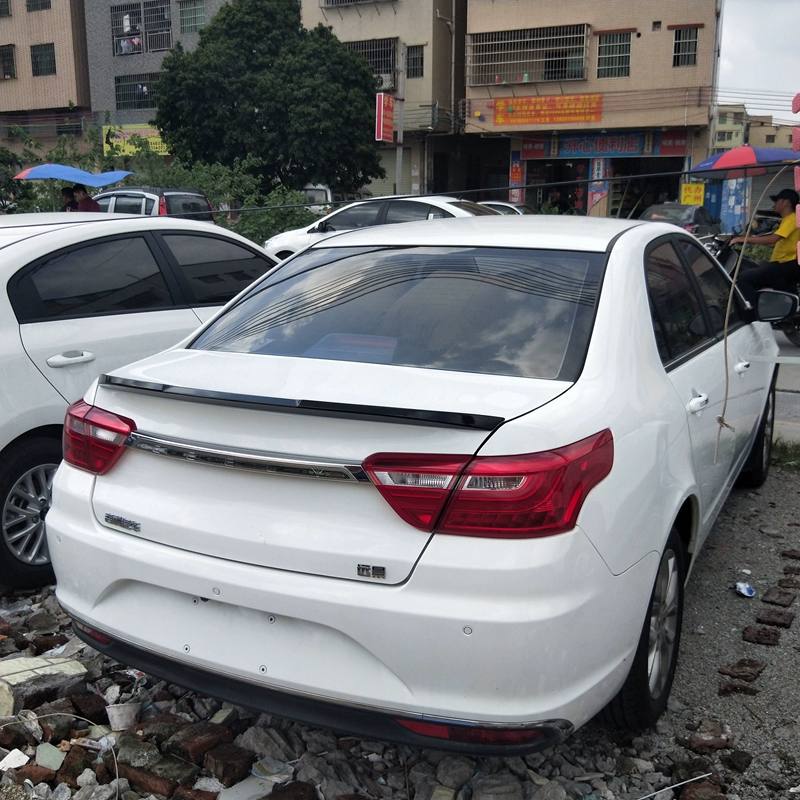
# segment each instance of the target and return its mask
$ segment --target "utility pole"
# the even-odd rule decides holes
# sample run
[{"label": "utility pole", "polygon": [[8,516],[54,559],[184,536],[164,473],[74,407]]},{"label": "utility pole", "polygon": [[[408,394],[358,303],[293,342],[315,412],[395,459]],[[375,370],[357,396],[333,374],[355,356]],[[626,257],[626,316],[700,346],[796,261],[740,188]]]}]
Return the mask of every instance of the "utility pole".
[{"label": "utility pole", "polygon": [[396,194],[403,194],[402,183],[403,143],[404,113],[404,102],[406,71],[406,45],[400,42],[398,56],[398,72],[397,91],[395,101],[395,116],[397,136],[396,165],[396,173],[395,190]]}]

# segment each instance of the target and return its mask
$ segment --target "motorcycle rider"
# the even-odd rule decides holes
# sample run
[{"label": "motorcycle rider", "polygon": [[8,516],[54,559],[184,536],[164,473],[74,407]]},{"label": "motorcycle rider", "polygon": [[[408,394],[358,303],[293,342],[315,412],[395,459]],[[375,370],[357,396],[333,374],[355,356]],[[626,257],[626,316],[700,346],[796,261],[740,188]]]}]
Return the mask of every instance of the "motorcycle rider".
[{"label": "motorcycle rider", "polygon": [[[747,238],[747,244],[758,245],[774,245],[770,261],[757,268],[741,273],[738,280],[739,286],[746,299],[755,306],[757,290],[767,287],[788,292],[795,292],[800,281],[800,268],[798,264],[798,244],[800,236],[796,221],[796,208],[800,201],[799,193],[791,189],[784,189],[769,198],[774,202],[773,208],[781,216],[781,222],[774,233]],[[731,239],[731,245],[745,242],[745,236]]]}]

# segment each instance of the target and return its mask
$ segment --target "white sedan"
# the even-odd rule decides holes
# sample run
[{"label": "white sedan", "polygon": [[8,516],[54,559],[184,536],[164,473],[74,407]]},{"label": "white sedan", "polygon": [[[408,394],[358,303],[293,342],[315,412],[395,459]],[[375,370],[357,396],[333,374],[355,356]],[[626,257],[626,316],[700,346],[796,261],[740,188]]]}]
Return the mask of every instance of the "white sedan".
[{"label": "white sedan", "polygon": [[[589,218],[497,216],[382,227],[331,237],[276,268],[178,347],[105,375],[66,415],[65,462],[58,471],[48,532],[61,602],[84,640],[113,657],[176,683],[307,723],[420,746],[479,753],[529,752],[553,745],[602,710],[619,725],[636,728],[652,725],[666,705],[678,653],[685,578],[735,480],[757,486],[767,477],[774,412],[774,340],[771,328],[734,294],[725,361],[722,328],[730,281],[695,238],[670,225]],[[765,291],[758,300],[764,319],[783,316],[798,305],[795,296]]]},{"label": "white sedan", "polygon": [[171,217],[131,217],[102,213],[53,213],[0,216],[0,443],[0,586],[37,587],[53,580],[45,533],[53,476],[61,457],[61,428],[67,406],[81,397],[99,374],[165,349],[184,338],[274,264],[257,245],[224,229]]},{"label": "white sedan", "polygon": [[387,225],[417,221],[498,214],[500,212],[477,203],[445,196],[405,197],[383,197],[349,204],[332,212],[310,226],[280,233],[265,242],[264,247],[269,255],[279,260],[283,260],[309,245],[321,241],[334,233],[379,225]]}]

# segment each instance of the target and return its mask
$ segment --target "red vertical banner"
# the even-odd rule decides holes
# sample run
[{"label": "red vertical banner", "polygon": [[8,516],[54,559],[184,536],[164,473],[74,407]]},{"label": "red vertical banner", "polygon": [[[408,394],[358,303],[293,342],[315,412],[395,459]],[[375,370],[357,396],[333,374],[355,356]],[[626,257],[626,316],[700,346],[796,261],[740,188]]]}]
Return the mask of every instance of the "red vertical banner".
[{"label": "red vertical banner", "polygon": [[395,100],[394,96],[386,93],[377,93],[376,98],[376,113],[375,136],[376,141],[393,142],[394,116],[394,108]]}]

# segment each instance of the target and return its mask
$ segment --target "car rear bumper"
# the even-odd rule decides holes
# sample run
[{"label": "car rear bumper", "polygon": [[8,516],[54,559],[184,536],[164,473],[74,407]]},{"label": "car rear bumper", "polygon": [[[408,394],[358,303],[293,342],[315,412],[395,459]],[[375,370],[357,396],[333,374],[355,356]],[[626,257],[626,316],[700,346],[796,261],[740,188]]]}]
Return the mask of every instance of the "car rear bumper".
[{"label": "car rear bumper", "polygon": [[90,501],[94,477],[63,464],[55,480],[55,504],[47,519],[50,551],[58,580],[57,595],[64,608],[80,622],[113,638],[107,646],[93,640],[92,645],[116,658],[198,690],[306,722],[362,735],[468,752],[484,751],[473,742],[465,746],[411,733],[395,720],[442,721],[482,728],[539,727],[542,737],[524,750],[544,748],[596,714],[618,691],[628,672],[652,588],[658,556],[651,554],[620,576],[613,576],[581,530],[537,540],[490,540],[468,537],[434,536],[409,579],[401,585],[387,586],[276,570],[193,553],[189,529],[185,549],[166,546],[102,526],[93,515]]}]

